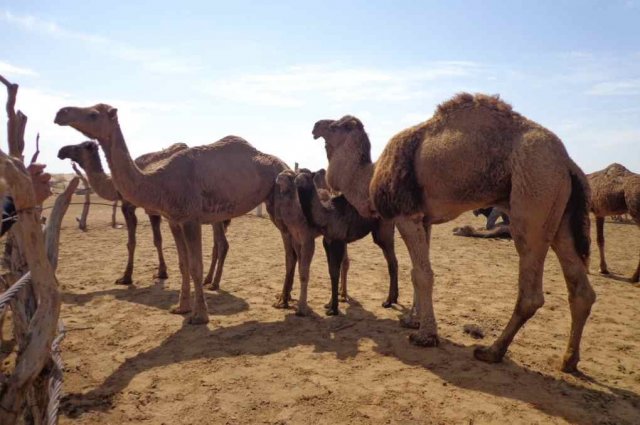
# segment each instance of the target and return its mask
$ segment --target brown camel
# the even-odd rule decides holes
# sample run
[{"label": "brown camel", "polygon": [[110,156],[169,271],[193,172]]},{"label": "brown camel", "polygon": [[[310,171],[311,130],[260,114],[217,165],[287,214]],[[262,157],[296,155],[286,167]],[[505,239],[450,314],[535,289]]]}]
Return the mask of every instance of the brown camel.
[{"label": "brown camel", "polygon": [[[135,214],[136,206],[123,199],[115,188],[110,176],[104,172],[98,150],[97,142],[87,141],[79,144],[63,146],[58,153],[58,159],[69,159],[78,164],[84,169],[90,185],[101,198],[111,201],[122,200],[122,212],[125,218],[128,234],[128,260],[122,277],[116,280],[116,284],[133,284],[132,278],[136,238],[137,218]],[[211,289],[218,290],[228,248],[228,244],[225,233],[230,221],[213,224],[214,242],[210,269],[204,281],[204,285],[211,284]],[[168,275],[162,249],[162,236],[160,228],[161,216],[151,211],[146,211],[150,221],[152,230],[154,243],[158,256],[158,270],[154,277],[160,279],[167,279]],[[144,170],[150,164],[164,159],[180,151],[189,148],[185,143],[176,143],[163,150],[142,155],[134,161],[138,167]]]},{"label": "brown camel", "polygon": [[[519,294],[511,320],[497,341],[489,348],[476,348],[474,356],[482,361],[497,362],[501,360],[518,330],[544,303],[542,288],[543,265],[548,249],[552,247],[559,259],[568,288],[572,323],[568,346],[561,369],[568,372],[577,370],[582,331],[595,299],[595,293],[588,282],[586,265],[590,246],[588,213],[589,189],[585,175],[569,157],[561,141],[550,131],[514,112],[510,106],[496,97],[463,93],[440,105],[432,118],[393,137],[378,160],[370,186],[371,207],[364,193],[359,193],[361,209],[371,208],[388,219],[394,218],[410,254],[415,305],[419,321],[419,330],[409,338],[415,344],[426,346],[438,345],[437,327],[432,304],[433,274],[429,258],[431,225],[446,222],[466,211],[491,205],[502,207],[511,219],[511,232],[520,257]],[[360,121],[352,117],[346,117],[330,125],[335,135],[327,148],[330,155],[340,158],[351,156],[351,161],[342,161],[342,168],[329,169],[329,183],[332,175],[363,173],[352,168],[369,149],[369,140]]]},{"label": "brown camel", "polygon": [[[602,170],[587,175],[592,192],[591,203],[591,210],[596,217],[597,240],[600,256],[600,273],[609,274],[608,268],[605,259],[604,247],[605,243],[604,236],[604,217],[629,213],[634,220],[640,227],[640,175],[630,171],[620,164],[614,163]],[[638,282],[640,274],[640,261],[635,272],[631,278],[630,282]]]},{"label": "brown camel", "polygon": [[[371,160],[369,144],[365,148],[356,143],[342,146],[343,134],[334,131],[334,120],[321,120],[315,123],[312,133],[315,140],[321,137],[325,139],[325,147],[329,163],[324,177],[330,190],[343,194],[351,206],[355,207],[361,216],[368,217],[373,215],[369,204],[368,188],[375,165]],[[388,296],[381,306],[389,308],[398,301],[399,294],[397,280],[397,260],[394,247],[394,225],[392,220],[382,219],[379,223],[380,228],[379,233],[380,243],[387,247],[384,251],[390,277],[390,283]]]},{"label": "brown camel", "polygon": [[306,220],[323,235],[323,244],[327,258],[331,283],[331,299],[327,306],[326,315],[338,315],[338,281],[347,245],[363,238],[371,233],[375,242],[382,250],[388,265],[391,287],[397,277],[397,263],[393,263],[393,244],[386,243],[391,239],[385,232],[393,231],[393,226],[389,227],[383,224],[379,218],[361,216],[355,208],[347,200],[344,195],[334,196],[327,201],[322,200],[314,183],[315,177],[312,173],[301,172],[295,179],[299,199]]},{"label": "brown camel", "polygon": [[[55,123],[72,127],[88,137],[98,140],[105,153],[116,189],[126,199],[138,206],[157,212],[167,219],[176,243],[182,280],[179,303],[171,312],[178,314],[191,313],[188,323],[199,324],[208,323],[208,313],[202,285],[202,259],[201,224],[215,224],[245,214],[264,201],[273,221],[281,230],[285,248],[286,270],[285,280],[293,279],[295,267],[295,256],[289,235],[282,231],[282,224],[273,218],[273,195],[276,176],[288,167],[278,158],[260,152],[242,138],[235,136],[228,136],[212,144],[185,149],[166,159],[152,164],[143,171],[135,164],[130,155],[118,121],[117,109],[105,104],[98,104],[91,107],[66,107],[59,110],[55,118]],[[194,282],[195,303],[191,311],[190,279]]]}]

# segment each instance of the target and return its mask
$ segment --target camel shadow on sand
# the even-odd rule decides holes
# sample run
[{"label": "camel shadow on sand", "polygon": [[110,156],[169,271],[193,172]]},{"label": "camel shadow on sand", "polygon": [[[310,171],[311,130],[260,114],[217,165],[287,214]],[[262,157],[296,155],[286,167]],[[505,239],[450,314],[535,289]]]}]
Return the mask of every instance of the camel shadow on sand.
[{"label": "camel shadow on sand", "polygon": [[[86,293],[72,293],[64,292],[62,295],[62,302],[68,304],[83,305],[97,298],[102,297],[111,296],[118,300],[139,304],[168,311],[171,307],[177,304],[179,296],[179,290],[173,289],[167,289],[163,280],[157,280],[149,286],[144,286],[130,285],[126,286],[118,285],[110,289],[102,290]],[[214,310],[217,315],[233,315],[249,309],[249,305],[245,300],[223,290],[213,292],[209,291],[205,291],[205,296],[210,310]],[[214,311],[210,311],[210,314],[214,314]]]},{"label": "camel shadow on sand", "polygon": [[587,388],[572,382],[573,378],[566,380],[534,371],[512,361],[507,356],[501,364],[486,364],[473,359],[473,346],[462,346],[443,337],[437,349],[418,348],[408,344],[406,332],[400,332],[397,320],[380,319],[354,301],[347,309],[346,315],[331,317],[315,315],[303,318],[288,313],[280,322],[262,322],[252,321],[233,326],[210,329],[205,326],[193,326],[185,324],[157,347],[126,360],[96,388],[83,394],[70,394],[63,400],[63,412],[70,417],[76,417],[89,410],[110,410],[113,406],[112,398],[127,387],[134,377],[144,371],[170,364],[200,359],[213,359],[246,355],[257,356],[273,354],[301,345],[313,346],[315,352],[330,352],[340,359],[354,358],[359,354],[358,344],[361,339],[370,339],[376,343],[375,351],[383,355],[394,357],[405,364],[422,367],[450,385],[499,397],[521,401],[549,415],[562,418],[571,423],[585,424],[596,423],[637,423],[640,418],[640,395],[629,391],[604,385],[584,375],[577,377],[602,389]]}]

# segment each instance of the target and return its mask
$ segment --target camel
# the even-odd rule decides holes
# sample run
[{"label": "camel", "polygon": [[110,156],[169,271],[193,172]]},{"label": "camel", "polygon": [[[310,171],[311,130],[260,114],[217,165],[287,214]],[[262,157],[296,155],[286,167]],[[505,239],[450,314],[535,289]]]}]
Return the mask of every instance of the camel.
[{"label": "camel", "polygon": [[[640,227],[640,175],[630,171],[620,164],[614,163],[601,170],[587,175],[592,190],[591,209],[596,218],[597,241],[600,255],[600,273],[605,274],[610,274],[605,259],[604,247],[605,243],[604,234],[604,220],[605,216],[619,215],[628,213]],[[630,279],[630,282],[638,282],[640,274],[640,261],[635,272]]]},{"label": "camel", "polygon": [[[170,310],[174,314],[192,313],[187,321],[191,324],[206,324],[209,319],[203,290],[201,224],[214,224],[245,214],[264,201],[274,223],[281,230],[285,251],[286,266],[285,283],[293,278],[296,260],[290,238],[282,229],[282,225],[273,217],[273,197],[276,175],[289,167],[277,157],[260,152],[245,140],[236,136],[227,136],[212,144],[185,149],[161,161],[153,163],[143,171],[132,160],[119,124],[117,109],[104,103],[89,107],[64,107],[57,112],[54,122],[63,126],[70,126],[90,138],[98,141],[106,156],[115,188],[126,199],[137,206],[157,212],[168,220],[177,248],[182,281],[178,305]],[[190,292],[192,279],[194,288],[195,301],[192,311]]]},{"label": "camel", "polygon": [[[110,201],[122,200],[121,208],[128,231],[128,240],[127,244],[128,258],[123,276],[116,280],[116,284],[128,285],[133,283],[132,277],[134,256],[136,244],[136,236],[137,218],[135,214],[136,206],[123,199],[115,188],[110,176],[104,172],[98,150],[98,144],[92,141],[86,141],[80,144],[63,146],[58,153],[58,159],[69,159],[78,164],[85,172],[90,185],[101,198]],[[204,281],[205,285],[210,284],[213,291],[218,289],[228,248],[228,244],[225,233],[230,221],[226,221],[213,225],[214,243],[212,253],[212,261],[207,276]],[[162,236],[160,228],[161,216],[150,211],[146,211],[149,218],[152,230],[154,243],[158,256],[158,270],[153,279],[168,279],[167,269],[162,250]],[[163,150],[142,155],[134,161],[139,168],[144,169],[150,164],[159,161],[189,147],[183,143],[176,143]]]},{"label": "camel", "polygon": [[510,230],[508,225],[500,223],[488,230],[485,228],[475,228],[469,225],[458,227],[453,228],[453,234],[457,236],[471,237],[480,238],[491,238],[495,239],[506,238],[511,238]]},{"label": "camel", "polygon": [[295,183],[302,208],[307,221],[323,235],[323,244],[327,258],[332,289],[331,298],[326,311],[326,315],[338,315],[338,279],[347,244],[361,239],[370,233],[373,235],[374,242],[381,248],[387,261],[390,278],[390,286],[394,285],[394,278],[397,278],[397,263],[393,263],[393,245],[387,242],[393,239],[383,233],[394,229],[382,224],[380,219],[371,217],[365,218],[348,202],[344,195],[334,196],[327,201],[322,201],[319,195],[319,191],[314,183],[315,178],[314,174],[302,172],[295,179]]},{"label": "camel", "polygon": [[[368,188],[375,164],[371,161],[370,148],[357,145],[353,145],[353,150],[348,147],[334,155],[340,144],[339,140],[334,140],[335,133],[333,126],[334,120],[321,120],[315,123],[312,133],[314,139],[325,138],[325,147],[329,164],[323,178],[331,191],[343,194],[349,204],[355,208],[362,217],[368,217],[372,215],[368,199]],[[387,249],[383,250],[388,266],[388,270],[390,277],[390,286],[387,298],[381,305],[385,308],[389,308],[398,302],[399,294],[397,280],[397,259],[395,254],[394,241],[395,228],[392,220],[381,219],[379,224],[378,236],[381,242]]]},{"label": "camel", "polygon": [[[429,257],[431,225],[449,221],[466,211],[491,205],[500,207],[509,215],[511,231],[520,259],[519,294],[512,317],[502,334],[490,347],[477,347],[474,351],[475,358],[488,362],[500,362],[518,330],[543,304],[542,278],[544,261],[550,246],[559,258],[568,289],[572,321],[568,347],[562,362],[562,371],[577,372],[582,331],[596,297],[587,277],[587,265],[590,246],[588,208],[590,194],[586,176],[568,155],[561,141],[550,131],[518,114],[497,96],[463,93],[440,105],[431,119],[401,132],[391,139],[378,160],[367,192],[358,192],[360,208],[394,220],[410,253],[415,306],[420,328],[410,336],[411,343],[422,346],[437,346],[439,342],[432,300],[433,274]],[[354,117],[348,116],[330,124],[332,135],[328,140],[327,153],[335,159],[329,167],[329,182],[332,186],[332,174],[344,181],[366,172],[361,160],[370,152],[370,142],[361,122]]]}]

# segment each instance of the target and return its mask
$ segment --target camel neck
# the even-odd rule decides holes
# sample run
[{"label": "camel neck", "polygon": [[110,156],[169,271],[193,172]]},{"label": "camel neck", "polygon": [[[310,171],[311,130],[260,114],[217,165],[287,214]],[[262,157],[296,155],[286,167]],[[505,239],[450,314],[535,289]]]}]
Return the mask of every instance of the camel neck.
[{"label": "camel neck", "polygon": [[298,195],[303,212],[308,222],[313,223],[314,227],[326,227],[328,222],[328,211],[322,203],[318,195],[317,189],[314,186],[310,188],[298,188]]},{"label": "camel neck", "polygon": [[101,169],[97,170],[91,167],[87,167],[85,171],[90,185],[97,194],[97,195],[106,200],[113,201],[119,199],[119,197],[111,177]]},{"label": "camel neck", "polygon": [[136,165],[130,155],[120,127],[119,123],[115,122],[109,140],[102,144],[105,148],[105,153],[112,175],[112,180],[118,192],[127,200],[140,207],[153,209],[159,198],[157,192],[157,188],[150,182],[150,176],[145,175]]},{"label": "camel neck", "polygon": [[348,202],[356,208],[361,216],[366,217],[370,217],[372,213],[369,198],[369,185],[373,175],[374,167],[374,163],[360,163],[340,164],[339,169],[333,172],[330,162],[328,169],[329,184],[338,190],[344,195]]}]

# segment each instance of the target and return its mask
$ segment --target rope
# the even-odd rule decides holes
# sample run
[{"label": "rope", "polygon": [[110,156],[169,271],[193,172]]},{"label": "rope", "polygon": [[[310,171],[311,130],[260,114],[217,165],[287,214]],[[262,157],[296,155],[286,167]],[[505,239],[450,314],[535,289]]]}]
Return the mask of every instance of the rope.
[{"label": "rope", "polygon": [[58,416],[60,405],[60,401],[62,393],[63,375],[63,370],[64,366],[62,361],[61,354],[60,344],[65,336],[66,332],[63,322],[60,320],[58,323],[58,334],[53,341],[51,347],[51,355],[53,363],[53,367],[49,383],[49,401],[47,409],[47,413],[48,425],[57,425],[58,421]]},{"label": "rope", "polygon": [[6,306],[16,295],[30,280],[31,276],[30,272],[27,272],[17,281],[8,289],[0,295],[0,317],[4,312]]}]

